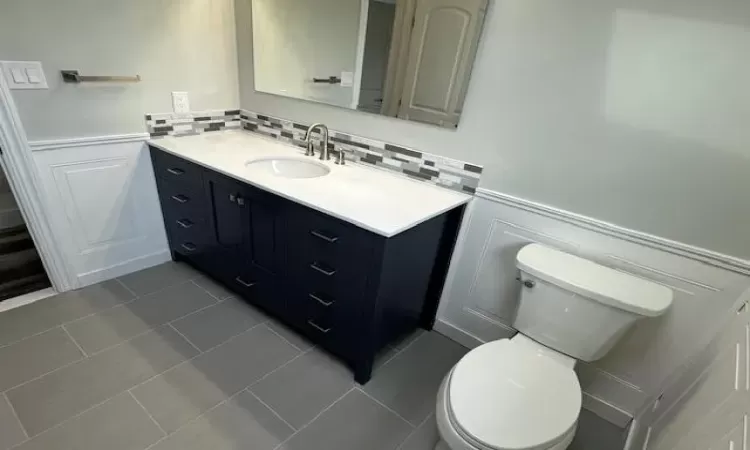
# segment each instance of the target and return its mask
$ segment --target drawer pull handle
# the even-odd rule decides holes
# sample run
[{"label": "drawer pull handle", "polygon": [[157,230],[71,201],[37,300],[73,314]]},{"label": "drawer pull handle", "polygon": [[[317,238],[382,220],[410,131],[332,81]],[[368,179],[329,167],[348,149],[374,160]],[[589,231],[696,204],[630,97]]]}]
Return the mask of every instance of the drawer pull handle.
[{"label": "drawer pull handle", "polygon": [[321,232],[315,230],[311,230],[310,233],[312,235],[329,243],[333,243],[337,242],[339,238],[335,236],[328,236],[325,234]]},{"label": "drawer pull handle", "polygon": [[318,272],[327,276],[331,276],[335,274],[337,270],[333,269],[328,270],[320,266],[319,266],[317,262],[313,262],[310,266],[310,267]]},{"label": "drawer pull handle", "polygon": [[189,198],[181,194],[177,194],[179,195],[173,195],[171,198],[179,203],[183,203],[182,204],[189,202]]},{"label": "drawer pull handle", "polygon": [[327,307],[333,304],[335,302],[331,301],[326,301],[317,296],[317,295],[310,293],[309,296],[312,299]]},{"label": "drawer pull handle", "polygon": [[190,252],[195,251],[197,247],[194,244],[190,243],[184,243],[180,246],[184,249]]},{"label": "drawer pull handle", "polygon": [[253,287],[253,286],[258,283],[252,282],[247,282],[240,277],[242,276],[237,276],[235,279],[235,281],[247,288]]},{"label": "drawer pull handle", "polygon": [[167,172],[176,176],[179,176],[184,174],[184,170],[176,168],[169,168],[168,167]]},{"label": "drawer pull handle", "polygon": [[318,325],[313,321],[312,320],[308,320],[308,324],[310,325],[319,331],[325,334],[329,332],[331,330],[330,326],[329,328],[324,328]]},{"label": "drawer pull handle", "polygon": [[193,222],[187,219],[181,219],[176,221],[176,223],[181,227],[185,229],[191,228],[194,224]]}]

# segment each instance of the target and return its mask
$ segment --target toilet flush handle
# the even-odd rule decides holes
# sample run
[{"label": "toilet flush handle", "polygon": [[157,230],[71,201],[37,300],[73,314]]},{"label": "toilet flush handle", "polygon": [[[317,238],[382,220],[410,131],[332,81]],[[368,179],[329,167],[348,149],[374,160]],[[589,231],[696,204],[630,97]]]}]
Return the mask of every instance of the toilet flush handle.
[{"label": "toilet flush handle", "polygon": [[524,280],[519,276],[515,279],[518,281],[522,283],[524,287],[528,288],[532,288],[534,287],[536,283],[532,280]]}]

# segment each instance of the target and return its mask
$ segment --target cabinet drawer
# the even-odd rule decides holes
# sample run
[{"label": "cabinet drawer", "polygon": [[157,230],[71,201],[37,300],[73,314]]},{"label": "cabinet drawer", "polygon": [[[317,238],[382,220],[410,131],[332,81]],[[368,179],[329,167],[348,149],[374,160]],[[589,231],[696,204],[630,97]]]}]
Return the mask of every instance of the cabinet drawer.
[{"label": "cabinet drawer", "polygon": [[301,208],[296,211],[290,232],[292,240],[298,248],[311,258],[316,259],[331,266],[340,266],[349,265],[362,266],[367,263],[367,252],[370,241],[370,233],[352,226],[342,221],[305,208]]},{"label": "cabinet drawer", "polygon": [[185,185],[192,185],[195,189],[199,189],[202,185],[202,168],[198,165],[160,150],[154,149],[152,146],[151,152],[154,169],[156,177],[173,183],[177,183]]},{"label": "cabinet drawer", "polygon": [[204,219],[207,214],[207,204],[204,192],[200,189],[196,189],[191,186],[187,186],[176,183],[167,182],[163,180],[157,182],[159,193],[160,201],[165,218],[168,215],[176,220],[180,218],[187,218],[191,219],[199,216]]},{"label": "cabinet drawer", "polygon": [[242,268],[244,269],[235,270],[225,282],[236,292],[251,303],[271,312],[282,316],[286,310],[286,305],[284,296],[278,293],[278,285],[276,277],[262,270],[255,268]]},{"label": "cabinet drawer", "polygon": [[345,304],[318,293],[300,291],[291,299],[289,307],[295,309],[295,313],[297,325],[316,342],[334,352],[346,357],[349,340],[353,329],[359,328],[359,305]]}]

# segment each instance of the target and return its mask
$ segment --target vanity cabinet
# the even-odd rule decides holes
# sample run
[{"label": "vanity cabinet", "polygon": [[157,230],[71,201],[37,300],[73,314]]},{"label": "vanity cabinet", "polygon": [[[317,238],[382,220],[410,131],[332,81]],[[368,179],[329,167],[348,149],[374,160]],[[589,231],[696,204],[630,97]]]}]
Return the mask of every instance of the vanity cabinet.
[{"label": "vanity cabinet", "polygon": [[237,293],[240,297],[274,315],[350,365],[359,383],[369,381],[375,356],[391,342],[418,327],[431,329],[463,211],[462,206],[430,219],[394,236],[387,238],[244,183],[152,147],[151,153],[165,224],[173,259],[187,262]]}]

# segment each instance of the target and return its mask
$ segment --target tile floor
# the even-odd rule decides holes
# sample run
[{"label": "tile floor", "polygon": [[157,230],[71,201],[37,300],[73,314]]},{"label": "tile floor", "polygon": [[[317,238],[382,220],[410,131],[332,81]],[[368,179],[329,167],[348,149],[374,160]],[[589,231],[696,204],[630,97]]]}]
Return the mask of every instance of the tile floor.
[{"label": "tile floor", "polygon": [[[435,393],[444,374],[468,350],[434,332],[418,332],[386,351],[378,362],[373,379],[365,387],[354,383],[350,371],[286,327],[233,297],[231,293],[184,265],[170,263],[0,313],[0,449],[37,450],[165,450],[169,449],[336,450],[432,450],[438,437],[434,417]],[[576,449],[622,449],[622,432],[590,414],[582,419]]]}]

